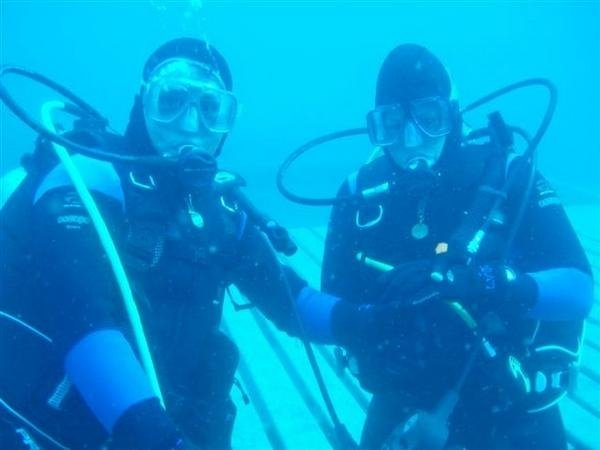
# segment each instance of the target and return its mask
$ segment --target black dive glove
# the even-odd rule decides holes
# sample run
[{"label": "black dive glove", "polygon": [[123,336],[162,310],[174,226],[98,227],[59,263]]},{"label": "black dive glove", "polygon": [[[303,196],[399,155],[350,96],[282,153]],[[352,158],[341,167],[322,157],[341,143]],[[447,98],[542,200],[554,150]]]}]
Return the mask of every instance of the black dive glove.
[{"label": "black dive glove", "polygon": [[201,449],[185,439],[167,415],[156,398],[151,398],[132,406],[118,419],[114,427],[111,440],[108,446],[108,450],[199,450]]},{"label": "black dive glove", "polygon": [[431,282],[432,260],[416,260],[410,262],[399,264],[393,270],[383,273],[379,278],[377,282],[380,290],[378,303],[384,304],[398,302],[408,305],[415,300],[415,294],[424,292]]},{"label": "black dive glove", "polygon": [[504,316],[524,316],[535,304],[537,297],[537,286],[532,277],[527,274],[516,272],[504,264],[496,263],[466,266],[462,265],[453,266],[448,270],[444,281],[437,283],[433,283],[433,289],[438,290],[441,298],[447,300],[455,300],[477,315],[482,315],[493,311]]},{"label": "black dive glove", "polygon": [[399,265],[391,271],[383,273],[379,278],[373,296],[373,304],[356,304],[345,301],[339,301],[335,306],[332,312],[332,332],[338,344],[353,348],[363,345],[371,345],[401,335],[403,331],[410,312],[408,308],[417,293],[421,293],[430,284],[430,276],[432,264],[431,260],[418,260]]}]

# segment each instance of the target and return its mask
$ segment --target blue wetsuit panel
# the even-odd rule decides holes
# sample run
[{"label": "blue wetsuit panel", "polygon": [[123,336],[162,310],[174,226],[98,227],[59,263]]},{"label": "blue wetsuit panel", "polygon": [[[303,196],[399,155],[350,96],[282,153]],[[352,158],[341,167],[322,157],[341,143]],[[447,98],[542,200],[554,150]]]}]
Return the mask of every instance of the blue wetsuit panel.
[{"label": "blue wetsuit panel", "polygon": [[90,333],[73,346],[67,356],[65,365],[67,374],[80,393],[89,407],[106,430],[111,433],[115,423],[128,408],[144,400],[155,396],[147,378],[131,347],[121,332],[109,329],[105,329]]},{"label": "blue wetsuit panel", "polygon": [[[81,155],[74,155],[72,158],[73,162],[79,171],[89,190],[101,193],[107,196],[118,200],[121,205],[124,205],[124,195],[119,176],[113,166],[108,162],[94,159]],[[67,186],[72,186],[72,182],[67,172],[62,164],[58,164],[46,177],[42,182],[36,192],[34,198],[34,204],[46,193],[54,189]]]}]

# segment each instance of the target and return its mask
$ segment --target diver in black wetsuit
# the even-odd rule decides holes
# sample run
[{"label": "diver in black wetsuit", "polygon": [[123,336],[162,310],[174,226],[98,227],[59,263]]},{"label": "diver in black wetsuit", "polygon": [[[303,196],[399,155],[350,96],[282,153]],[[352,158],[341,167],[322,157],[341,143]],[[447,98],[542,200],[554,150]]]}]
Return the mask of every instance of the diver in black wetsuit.
[{"label": "diver in black wetsuit", "polygon": [[[446,300],[458,300],[476,321],[489,346],[480,350],[467,374],[454,412],[450,415],[447,445],[472,449],[566,449],[566,438],[556,399],[567,389],[577,357],[583,321],[593,304],[591,269],[582,247],[551,185],[537,173],[521,225],[506,256],[501,252],[528,182],[519,158],[509,158],[490,144],[467,140],[448,74],[441,62],[425,48],[415,45],[400,45],[389,54],[379,71],[375,108],[367,117],[370,138],[381,152],[347,179],[339,193],[340,198],[389,183],[391,192],[368,203],[342,202],[333,207],[327,235],[322,272],[322,290],[354,303],[333,303],[327,316],[335,338],[348,350],[348,364],[365,388],[374,393],[362,435],[363,449],[393,448],[440,448],[429,444],[413,445],[387,437],[404,433],[415,423],[406,421],[417,411],[433,411],[445,392],[452,390],[480,341]],[[471,262],[451,254],[457,248],[465,248],[479,225],[473,207],[480,195],[499,191],[505,172],[522,172],[508,193],[505,209],[505,223],[492,230]],[[439,263],[444,266],[443,279],[431,279]],[[502,168],[497,182],[487,179],[496,166]]]},{"label": "diver in black wetsuit", "polygon": [[136,97],[125,137],[77,129],[72,139],[100,148],[119,149],[127,154],[177,156],[181,164],[165,168],[111,163],[76,154],[73,159],[105,219],[132,284],[164,400],[165,410],[140,362],[117,282],[89,215],[63,167],[51,158],[43,140],[27,167],[29,174],[3,208],[1,224],[0,337],[0,448],[128,449],[228,449],[236,411],[229,395],[238,361],[238,348],[219,329],[225,291],[232,282],[279,327],[293,333],[296,328],[288,295],[298,296],[305,283],[287,269],[280,266],[270,245],[229,187],[233,175],[217,172],[215,160],[236,116],[236,99],[233,95],[231,76],[224,58],[213,47],[196,39],[175,39],[158,48],[145,65],[141,93]]}]

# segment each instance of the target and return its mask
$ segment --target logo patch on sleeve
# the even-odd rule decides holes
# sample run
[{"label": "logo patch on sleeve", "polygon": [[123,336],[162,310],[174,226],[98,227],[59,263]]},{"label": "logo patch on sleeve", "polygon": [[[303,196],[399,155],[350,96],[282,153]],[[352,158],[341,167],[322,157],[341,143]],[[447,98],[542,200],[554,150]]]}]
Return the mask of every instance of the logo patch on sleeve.
[{"label": "logo patch on sleeve", "polygon": [[90,218],[86,216],[80,215],[76,215],[73,214],[69,215],[62,215],[57,218],[57,224],[66,226],[67,229],[80,229],[84,225],[88,225],[90,222]]}]

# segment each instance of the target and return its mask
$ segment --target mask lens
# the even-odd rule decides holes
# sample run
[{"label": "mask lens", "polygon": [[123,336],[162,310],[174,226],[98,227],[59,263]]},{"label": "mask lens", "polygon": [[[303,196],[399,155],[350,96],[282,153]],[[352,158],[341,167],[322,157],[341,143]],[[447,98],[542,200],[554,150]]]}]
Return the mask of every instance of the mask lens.
[{"label": "mask lens", "polygon": [[154,112],[152,118],[161,122],[169,122],[173,120],[187,107],[189,96],[187,89],[183,86],[165,86],[162,88],[158,89],[156,95]]},{"label": "mask lens", "polygon": [[377,108],[371,111],[367,114],[367,126],[370,139],[373,145],[379,145],[381,146],[390,145],[397,141],[403,132],[405,121],[405,116],[404,111],[400,105],[385,105]]},{"label": "mask lens", "polygon": [[199,94],[196,103],[198,107],[200,119],[205,127],[211,131],[224,133],[230,131],[235,121],[237,113],[237,99],[229,92],[217,89],[205,88]]},{"label": "mask lens", "polygon": [[447,135],[451,129],[451,123],[450,104],[448,100],[440,97],[431,97],[411,101],[409,107],[411,115],[416,125],[427,135],[431,137],[439,137]]},{"label": "mask lens", "polygon": [[156,79],[147,84],[143,100],[144,114],[149,118],[155,121],[163,123],[168,123],[173,121],[187,108],[190,98],[189,86],[185,83],[174,80]]}]

